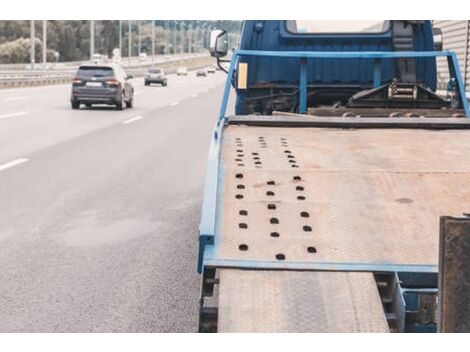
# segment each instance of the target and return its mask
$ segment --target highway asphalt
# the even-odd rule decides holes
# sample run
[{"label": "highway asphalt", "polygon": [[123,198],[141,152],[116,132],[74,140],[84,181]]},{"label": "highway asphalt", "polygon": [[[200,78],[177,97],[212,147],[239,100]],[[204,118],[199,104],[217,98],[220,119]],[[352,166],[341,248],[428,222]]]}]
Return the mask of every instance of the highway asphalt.
[{"label": "highway asphalt", "polygon": [[196,332],[200,279],[196,272],[197,250],[197,231],[201,206],[206,159],[211,131],[217,116],[226,75],[218,70],[215,75],[196,78],[194,71],[187,77],[169,76],[168,87],[153,86],[145,87],[142,79],[135,79],[135,108],[119,111],[106,107],[91,109],[71,110],[69,101],[70,85],[0,90],[0,332]]}]

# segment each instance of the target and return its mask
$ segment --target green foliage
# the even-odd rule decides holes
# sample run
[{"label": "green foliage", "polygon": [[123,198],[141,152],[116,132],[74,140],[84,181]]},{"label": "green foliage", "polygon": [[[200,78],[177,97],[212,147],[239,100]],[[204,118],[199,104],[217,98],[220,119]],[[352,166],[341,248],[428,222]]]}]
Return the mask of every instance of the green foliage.
[{"label": "green foliage", "polygon": [[[14,41],[10,41],[0,45],[0,63],[20,63],[27,62],[30,57],[30,39],[20,38]],[[36,49],[40,47],[41,43],[37,38],[35,44]]]},{"label": "green foliage", "polygon": [[[208,45],[207,38],[210,28],[223,28],[230,32],[240,32],[241,21],[216,21],[170,20],[166,21],[156,20],[155,37],[155,54],[163,54],[166,46],[169,53],[176,52],[183,50],[188,51],[191,37],[192,51],[201,50]],[[89,59],[90,53],[90,22],[65,20],[54,21],[50,20],[47,24],[47,33],[48,61],[55,61],[55,53],[59,53],[59,61],[76,61]],[[29,63],[29,53],[30,21],[0,21],[0,63]],[[119,21],[102,20],[104,21],[95,21],[95,52],[111,57],[113,49],[119,47]],[[141,45],[141,51],[151,54],[152,42],[151,38],[152,28],[152,20],[147,21],[140,21]],[[35,23],[36,63],[41,60],[43,21],[37,19]],[[131,21],[131,48],[133,57],[138,54],[138,21]],[[129,40],[128,36],[129,21],[122,19],[122,56],[127,56]],[[165,27],[168,31],[165,37]],[[174,42],[176,38],[176,47]]]}]

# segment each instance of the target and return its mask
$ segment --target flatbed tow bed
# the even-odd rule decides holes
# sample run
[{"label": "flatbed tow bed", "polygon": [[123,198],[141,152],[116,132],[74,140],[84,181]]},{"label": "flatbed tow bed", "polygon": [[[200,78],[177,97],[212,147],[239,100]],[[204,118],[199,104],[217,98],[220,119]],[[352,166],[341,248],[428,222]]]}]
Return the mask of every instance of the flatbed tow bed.
[{"label": "flatbed tow bed", "polygon": [[[228,79],[219,122],[214,131],[209,157],[200,233],[199,271],[203,274],[200,313],[200,332],[374,332],[436,331],[440,216],[462,214],[470,199],[470,119],[463,117],[392,118],[388,117],[326,117],[292,114],[225,116],[230,83]],[[232,58],[228,77],[232,77],[236,58]],[[464,100],[463,116],[469,116],[468,104]],[[391,53],[373,54],[388,57]]]},{"label": "flatbed tow bed", "polygon": [[[470,197],[470,142],[468,130],[454,130],[379,128],[373,130],[327,127],[284,127],[279,116],[275,118],[278,127],[259,127],[243,125],[243,119],[250,119],[252,125],[258,117],[228,118],[223,135],[220,172],[223,177],[221,194],[220,241],[215,247],[220,266],[219,313],[218,331],[349,331],[372,332],[389,331],[373,272],[383,271],[436,273],[438,261],[439,217],[444,214],[459,214]],[[256,271],[257,262],[269,263],[271,270]],[[459,119],[459,128],[470,128],[468,119]],[[292,120],[287,115],[284,125],[291,126]],[[320,271],[302,271],[303,268],[315,268]]]}]

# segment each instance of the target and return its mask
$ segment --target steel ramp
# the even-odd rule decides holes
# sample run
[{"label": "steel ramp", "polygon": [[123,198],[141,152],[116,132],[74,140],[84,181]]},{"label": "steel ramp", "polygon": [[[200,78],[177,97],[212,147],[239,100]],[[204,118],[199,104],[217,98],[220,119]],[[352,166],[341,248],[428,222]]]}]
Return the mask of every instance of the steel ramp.
[{"label": "steel ramp", "polygon": [[272,271],[257,271],[230,269],[222,269],[220,273],[219,304],[218,332],[254,332],[265,333],[310,332],[388,332],[389,330],[374,278],[371,273]]}]

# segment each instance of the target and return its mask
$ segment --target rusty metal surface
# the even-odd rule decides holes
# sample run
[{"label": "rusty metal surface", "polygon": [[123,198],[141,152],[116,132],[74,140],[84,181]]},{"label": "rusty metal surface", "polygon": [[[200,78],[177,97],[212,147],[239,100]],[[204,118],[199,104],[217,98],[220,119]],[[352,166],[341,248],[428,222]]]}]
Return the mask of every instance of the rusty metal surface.
[{"label": "rusty metal surface", "polygon": [[470,223],[470,218],[441,217],[439,272],[439,331],[444,332],[451,332],[470,333]]},{"label": "rusty metal surface", "polygon": [[222,269],[220,273],[220,283],[218,332],[385,332],[389,331],[373,275],[369,273],[343,273],[276,271],[248,271],[229,269]]},{"label": "rusty metal surface", "polygon": [[223,152],[224,190],[220,243],[216,243],[223,258],[234,259],[280,260],[276,257],[282,253],[284,260],[356,263],[438,264],[439,217],[444,214],[460,214],[470,198],[470,139],[467,131],[389,130],[352,130],[301,128],[280,128],[228,126],[225,132]]}]

